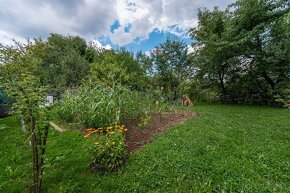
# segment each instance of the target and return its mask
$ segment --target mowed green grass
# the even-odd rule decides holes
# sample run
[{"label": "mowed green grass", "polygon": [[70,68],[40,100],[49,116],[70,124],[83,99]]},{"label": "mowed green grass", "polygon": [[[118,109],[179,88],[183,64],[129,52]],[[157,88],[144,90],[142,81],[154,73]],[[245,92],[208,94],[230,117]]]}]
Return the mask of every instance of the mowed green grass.
[{"label": "mowed green grass", "polygon": [[[198,117],[191,119],[183,124],[168,129],[165,133],[154,138],[153,142],[145,146],[144,150],[131,154],[126,166],[115,173],[100,175],[90,171],[89,167],[90,157],[86,152],[85,146],[86,142],[78,132],[69,131],[62,133],[50,132],[48,144],[46,165],[43,184],[44,192],[187,192],[290,192],[290,109],[276,109],[264,107],[258,107],[227,105],[196,104],[191,109],[202,114]],[[0,119],[0,125],[7,125],[6,129],[0,130],[0,192],[28,192],[31,185],[31,155],[26,135],[21,132],[15,117]]]}]

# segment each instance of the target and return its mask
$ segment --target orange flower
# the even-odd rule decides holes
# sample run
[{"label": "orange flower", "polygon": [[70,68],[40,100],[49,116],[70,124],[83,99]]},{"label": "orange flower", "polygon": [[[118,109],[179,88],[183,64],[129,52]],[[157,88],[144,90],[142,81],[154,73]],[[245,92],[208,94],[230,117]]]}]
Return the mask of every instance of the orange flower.
[{"label": "orange flower", "polygon": [[126,132],[129,130],[126,128],[123,130]]},{"label": "orange flower", "polygon": [[86,138],[90,136],[91,134],[92,133],[89,133],[83,137]]}]

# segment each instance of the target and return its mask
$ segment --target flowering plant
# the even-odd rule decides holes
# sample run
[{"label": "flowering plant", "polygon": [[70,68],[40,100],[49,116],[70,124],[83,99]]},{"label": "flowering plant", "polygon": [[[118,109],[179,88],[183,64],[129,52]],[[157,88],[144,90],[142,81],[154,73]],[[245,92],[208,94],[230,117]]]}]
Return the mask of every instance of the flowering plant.
[{"label": "flowering plant", "polygon": [[107,170],[111,171],[116,169],[122,165],[125,161],[126,154],[125,143],[125,133],[129,130],[123,125],[114,125],[116,126],[112,126],[101,128],[90,128],[86,130],[86,134],[83,138],[91,138],[96,147],[97,148],[93,148],[94,150],[94,164],[97,164],[102,166]]}]

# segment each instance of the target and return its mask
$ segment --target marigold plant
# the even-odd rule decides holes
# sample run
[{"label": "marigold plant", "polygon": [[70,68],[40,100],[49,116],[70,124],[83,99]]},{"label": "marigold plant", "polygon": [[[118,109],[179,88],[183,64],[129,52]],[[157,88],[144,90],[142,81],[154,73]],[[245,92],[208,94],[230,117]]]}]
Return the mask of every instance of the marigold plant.
[{"label": "marigold plant", "polygon": [[122,165],[123,165],[126,157],[125,140],[125,133],[129,131],[128,130],[125,126],[126,125],[114,125],[116,126],[112,126],[100,128],[88,128],[84,137],[85,138],[89,138],[94,144],[94,159],[93,163],[96,164],[103,166],[106,170],[111,171],[116,169]]}]

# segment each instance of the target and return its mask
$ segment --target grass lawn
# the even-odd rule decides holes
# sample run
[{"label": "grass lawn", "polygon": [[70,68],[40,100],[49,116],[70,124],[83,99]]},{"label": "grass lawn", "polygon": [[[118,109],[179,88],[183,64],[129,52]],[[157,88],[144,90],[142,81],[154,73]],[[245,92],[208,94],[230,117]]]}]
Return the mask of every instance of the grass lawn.
[{"label": "grass lawn", "polygon": [[[290,192],[290,109],[275,109],[264,107],[252,107],[248,106],[197,104],[191,109],[202,114],[198,117],[189,120],[185,123],[171,128],[161,135],[155,137],[153,143],[146,145],[144,149],[131,155],[126,166],[117,172],[100,176],[90,171],[89,166],[90,158],[85,149],[85,140],[78,132],[68,131],[60,134],[52,130],[49,134],[46,165],[43,184],[44,192],[155,192]],[[0,135],[1,139],[0,146],[0,192],[28,192],[32,181],[31,162],[31,155],[28,143],[28,136],[22,133],[15,117],[0,119],[0,125],[6,125],[6,129],[0,126]]]}]

